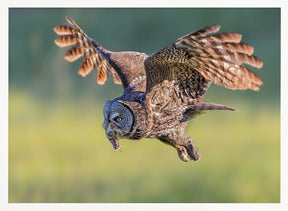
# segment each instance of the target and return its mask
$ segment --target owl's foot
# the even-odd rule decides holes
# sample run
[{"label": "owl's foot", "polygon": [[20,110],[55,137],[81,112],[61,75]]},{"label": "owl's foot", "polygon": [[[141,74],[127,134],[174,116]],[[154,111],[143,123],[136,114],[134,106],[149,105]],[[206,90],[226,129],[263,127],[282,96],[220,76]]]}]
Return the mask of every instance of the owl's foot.
[{"label": "owl's foot", "polygon": [[172,139],[166,138],[159,138],[159,140],[166,144],[173,146],[177,151],[179,157],[182,161],[187,162],[191,161],[192,160],[196,161],[200,160],[200,155],[196,147],[190,137],[182,137],[178,139],[177,138],[177,142]]},{"label": "owl's foot", "polygon": [[178,153],[179,158],[183,161],[186,162],[188,162],[192,160],[196,161],[200,160],[200,155],[198,151],[193,142],[185,146],[177,145],[174,146],[176,149]]},{"label": "owl's foot", "polygon": [[192,160],[196,161],[200,160],[200,155],[195,145],[191,139],[190,137],[183,137],[177,140],[178,141],[177,145],[176,143],[169,143],[177,149],[178,155],[180,159],[186,162],[188,162]]},{"label": "owl's foot", "polygon": [[189,156],[192,160],[196,161],[200,160],[200,155],[194,143],[192,142],[194,141],[189,140],[187,145],[185,147]]},{"label": "owl's foot", "polygon": [[183,161],[186,162],[192,161],[191,160],[188,155],[186,148],[183,146],[177,145],[173,146],[175,147],[178,153],[179,158]]}]

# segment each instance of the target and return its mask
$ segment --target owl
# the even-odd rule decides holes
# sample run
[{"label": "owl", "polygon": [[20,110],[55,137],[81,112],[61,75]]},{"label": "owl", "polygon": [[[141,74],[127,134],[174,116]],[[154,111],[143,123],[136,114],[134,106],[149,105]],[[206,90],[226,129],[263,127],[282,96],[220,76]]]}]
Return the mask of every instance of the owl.
[{"label": "owl", "polygon": [[253,55],[253,47],[241,41],[242,35],[237,33],[229,32],[219,32],[220,26],[216,25],[205,27],[179,38],[169,46],[150,55],[143,53],[131,51],[113,52],[102,47],[98,42],[91,38],[70,18],[66,17],[68,24],[55,26],[54,30],[59,36],[54,42],[60,47],[72,46],[64,56],[67,61],[72,62],[82,57],[83,59],[78,72],[81,76],[86,77],[93,69],[97,70],[97,83],[103,85],[111,73],[115,83],[122,84],[124,91],[122,96],[106,102],[103,110],[104,118],[103,128],[105,129],[107,139],[111,142],[115,150],[119,150],[121,146],[119,139],[123,138],[135,140],[146,138],[156,139],[175,148],[180,159],[186,162],[200,160],[200,155],[191,137],[183,136],[189,120],[206,110],[229,110],[234,111],[235,109],[228,106],[202,101],[211,83],[233,90],[237,89],[244,90],[249,89],[257,91],[263,82],[254,72],[248,69],[247,65],[260,69],[263,64],[261,60]]}]

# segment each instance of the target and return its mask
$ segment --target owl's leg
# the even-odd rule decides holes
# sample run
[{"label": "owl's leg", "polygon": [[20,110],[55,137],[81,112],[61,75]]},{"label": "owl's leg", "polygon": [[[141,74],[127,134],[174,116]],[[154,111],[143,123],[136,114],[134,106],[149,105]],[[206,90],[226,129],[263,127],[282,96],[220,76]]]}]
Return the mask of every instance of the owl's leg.
[{"label": "owl's leg", "polygon": [[194,143],[190,137],[183,137],[181,141],[182,142],[184,142],[184,144],[183,144],[186,149],[189,156],[192,160],[196,161],[200,160],[200,155]]},{"label": "owl's leg", "polygon": [[166,138],[159,138],[160,141],[173,147],[177,150],[178,155],[180,159],[186,162],[188,162],[192,160],[197,161],[200,159],[200,155],[197,150],[197,149],[194,144],[190,137],[182,137],[176,141],[174,139]]},{"label": "owl's leg", "polygon": [[178,155],[181,160],[185,162],[189,162],[191,160],[188,156],[188,154],[186,148],[183,146],[182,146],[175,144],[175,142],[166,138],[159,138],[159,140],[166,144],[167,144],[173,147],[177,150]]}]

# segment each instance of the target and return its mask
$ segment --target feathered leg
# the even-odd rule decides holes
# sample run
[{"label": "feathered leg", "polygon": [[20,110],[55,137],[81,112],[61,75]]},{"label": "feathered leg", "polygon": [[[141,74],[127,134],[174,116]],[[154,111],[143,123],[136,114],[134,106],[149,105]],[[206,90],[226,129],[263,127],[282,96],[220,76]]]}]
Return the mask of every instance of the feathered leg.
[{"label": "feathered leg", "polygon": [[160,141],[173,147],[177,150],[178,155],[181,160],[185,162],[188,162],[192,160],[196,161],[200,160],[200,155],[196,147],[190,137],[185,137],[181,136],[183,137],[178,137],[177,141],[176,141],[173,139],[165,137],[166,138],[159,138]]},{"label": "feathered leg", "polygon": [[194,143],[191,139],[190,137],[183,137],[181,141],[185,143],[184,147],[185,147],[189,156],[192,160],[196,161],[200,160],[200,155]]}]

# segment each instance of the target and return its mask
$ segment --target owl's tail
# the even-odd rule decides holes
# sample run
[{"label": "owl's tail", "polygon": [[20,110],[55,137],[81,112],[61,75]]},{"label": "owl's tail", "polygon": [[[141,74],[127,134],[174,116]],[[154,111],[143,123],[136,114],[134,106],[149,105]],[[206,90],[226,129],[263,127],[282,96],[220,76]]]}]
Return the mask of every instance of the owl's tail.
[{"label": "owl's tail", "polygon": [[223,110],[238,111],[238,110],[228,106],[219,104],[203,102],[199,102],[199,103],[193,105],[189,105],[188,107],[183,114],[183,119],[180,121],[187,121],[195,117],[203,111],[208,110]]},{"label": "owl's tail", "polygon": [[198,111],[209,110],[225,110],[238,111],[238,110],[228,106],[219,104],[204,102],[200,102],[200,103],[193,105],[189,106],[189,108],[187,109],[192,110],[196,112]]}]

